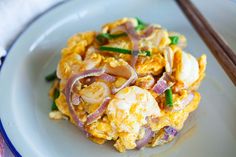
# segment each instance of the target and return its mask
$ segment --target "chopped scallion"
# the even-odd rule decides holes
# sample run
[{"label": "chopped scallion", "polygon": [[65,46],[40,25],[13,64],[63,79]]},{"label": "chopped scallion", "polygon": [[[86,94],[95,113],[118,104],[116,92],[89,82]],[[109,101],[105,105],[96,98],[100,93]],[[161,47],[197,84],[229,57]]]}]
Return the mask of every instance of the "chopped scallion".
[{"label": "chopped scallion", "polygon": [[[99,49],[103,51],[109,51],[121,53],[126,54],[132,54],[132,51],[127,49],[118,48],[105,46],[100,46],[100,48]],[[139,51],[139,55],[150,56],[151,55],[150,51]]]},{"label": "chopped scallion", "polygon": [[170,88],[166,90],[165,93],[165,102],[166,106],[171,107],[173,107],[173,102],[172,89]]},{"label": "chopped scallion", "polygon": [[45,77],[45,80],[49,82],[54,81],[57,77],[56,71],[54,71],[54,72],[50,74]]},{"label": "chopped scallion", "polygon": [[169,37],[171,41],[171,43],[169,44],[174,45],[178,44],[179,38],[178,36],[171,36]]},{"label": "chopped scallion", "polygon": [[121,53],[126,54],[131,54],[131,51],[126,49],[112,47],[102,46],[101,45],[99,49],[105,51],[109,51]]},{"label": "chopped scallion", "polygon": [[135,27],[136,32],[137,31],[140,31],[144,29],[146,27],[143,25],[139,25]]},{"label": "chopped scallion", "polygon": [[102,34],[98,34],[96,37],[97,40],[101,43],[105,43],[107,40],[112,39],[119,38],[117,37],[127,36],[127,34],[125,33],[114,34],[104,33],[100,33]]},{"label": "chopped scallion", "polygon": [[142,21],[142,20],[137,17],[136,18],[138,24],[135,28],[136,31],[139,31],[144,29],[147,25],[147,24]]},{"label": "chopped scallion", "polygon": [[58,106],[57,108],[56,104],[54,100],[51,106],[51,111],[55,111],[58,110]]},{"label": "chopped scallion", "polygon": [[54,111],[54,110],[58,110],[57,106],[55,102],[55,100],[59,97],[60,93],[61,92],[57,89],[55,89],[54,92],[53,98],[53,102],[51,106],[51,110]]},{"label": "chopped scallion", "polygon": [[110,39],[119,38],[117,37],[127,36],[127,34],[125,33],[120,33],[118,34],[108,34],[108,38]]},{"label": "chopped scallion", "polygon": [[53,100],[57,99],[59,97],[60,93],[61,92],[57,89],[54,90]]},{"label": "chopped scallion", "polygon": [[141,18],[136,17],[136,19],[138,23],[138,25],[145,25],[147,24],[140,19]]}]

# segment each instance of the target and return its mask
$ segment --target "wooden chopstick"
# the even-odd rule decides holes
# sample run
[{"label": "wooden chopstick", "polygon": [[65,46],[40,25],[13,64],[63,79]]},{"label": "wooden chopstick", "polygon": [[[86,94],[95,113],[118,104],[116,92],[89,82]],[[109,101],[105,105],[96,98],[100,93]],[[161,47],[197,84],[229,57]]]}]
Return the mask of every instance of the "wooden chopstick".
[{"label": "wooden chopstick", "polygon": [[190,8],[201,21],[202,23],[209,32],[222,47],[230,58],[231,58],[234,63],[235,65],[236,63],[236,56],[233,51],[228,44],[222,37],[219,33],[218,34],[212,26],[211,28],[211,26],[208,22],[200,12],[193,4],[190,0],[179,0],[183,3],[186,3],[182,5],[184,5]]},{"label": "wooden chopstick", "polygon": [[194,27],[206,44],[213,54],[217,60],[221,65],[227,74],[234,84],[236,87],[236,56],[232,49],[231,49],[227,43],[211,26],[200,12],[194,5],[190,0],[177,0],[177,2],[180,7],[190,21]]}]

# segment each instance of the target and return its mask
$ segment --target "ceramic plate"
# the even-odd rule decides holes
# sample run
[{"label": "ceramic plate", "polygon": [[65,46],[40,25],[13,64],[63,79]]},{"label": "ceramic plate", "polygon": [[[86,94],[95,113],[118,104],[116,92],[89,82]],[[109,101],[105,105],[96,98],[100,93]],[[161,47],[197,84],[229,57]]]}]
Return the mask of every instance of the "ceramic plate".
[{"label": "ceramic plate", "polygon": [[[130,0],[122,1],[111,0],[107,1],[103,0],[98,1],[94,0],[87,1],[69,1],[58,6],[46,13],[35,21],[24,31],[11,48],[8,56],[2,68],[0,76],[0,110],[2,125],[10,141],[19,154],[25,157],[88,157],[92,156],[101,157],[107,157],[136,156],[140,157],[155,156],[161,157],[184,156],[189,156],[194,157],[205,156],[210,157],[235,156],[236,152],[236,89],[225,73],[216,61],[203,42],[194,30],[174,1],[170,0]],[[202,53],[206,53],[208,57],[207,75],[200,89],[202,100],[197,111],[192,114],[184,129],[180,134],[176,140],[169,144],[161,147],[149,148],[139,151],[134,150],[123,153],[118,153],[109,142],[103,145],[96,144],[87,139],[76,127],[66,121],[55,121],[48,118],[48,114],[50,110],[50,101],[47,95],[50,84],[45,82],[44,77],[55,69],[60,56],[60,49],[64,47],[68,38],[77,32],[92,30],[99,30],[101,25],[107,22],[115,20],[124,17],[139,17],[145,21],[152,23],[158,23],[165,27],[169,30],[173,30],[185,34],[188,40],[188,46],[186,51],[191,52],[194,56],[199,57]]]}]

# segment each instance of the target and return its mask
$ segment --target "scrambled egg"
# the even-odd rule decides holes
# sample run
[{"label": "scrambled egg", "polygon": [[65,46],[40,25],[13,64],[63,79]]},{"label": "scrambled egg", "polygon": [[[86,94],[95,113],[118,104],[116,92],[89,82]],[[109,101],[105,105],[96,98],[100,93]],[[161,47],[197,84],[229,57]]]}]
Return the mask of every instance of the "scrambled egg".
[{"label": "scrambled egg", "polygon": [[[147,124],[146,116],[147,117],[152,117],[154,118],[160,116],[160,110],[158,105],[156,101],[148,91],[144,89],[140,88],[136,86],[130,86],[132,87],[127,87],[118,92],[115,96],[110,102],[109,104],[106,112],[111,125],[114,129],[118,135],[118,136],[121,141],[120,146],[121,144],[127,149],[132,149],[136,147],[135,141],[136,141],[138,135],[140,130],[143,125]],[[117,144],[114,145],[118,148]]]},{"label": "scrambled egg", "polygon": [[83,61],[82,60],[80,55],[75,53],[71,53],[73,54],[70,54],[62,58],[59,63],[57,69],[57,74],[58,78],[62,79],[66,79],[70,78],[73,74],[79,73],[79,72],[84,70],[85,69],[84,67],[85,65]]},{"label": "scrambled egg", "polygon": [[137,62],[136,66],[136,70],[138,74],[144,76],[149,74],[156,75],[160,74],[165,66],[166,63],[164,57],[160,54],[154,54],[153,56],[149,58],[147,57],[140,57]]},{"label": "scrambled egg", "polygon": [[199,93],[197,92],[195,92],[194,95],[194,99],[189,103],[187,107],[182,110],[178,111],[166,110],[162,110],[161,115],[162,116],[158,117],[158,121],[156,122],[151,122],[151,128],[154,130],[160,130],[164,127],[167,126],[171,126],[178,130],[179,130],[182,128],[185,121],[188,117],[189,113],[190,113],[196,109],[197,108],[201,98]]},{"label": "scrambled egg", "polygon": [[83,56],[84,55],[86,50],[88,46],[92,45],[94,41],[96,36],[96,32],[83,32],[85,33],[80,33],[75,35],[68,40],[67,47],[63,49],[61,53],[62,57],[64,57],[73,53],[78,54]]},{"label": "scrambled egg", "polygon": [[[49,114],[50,118],[57,119],[68,117],[69,121],[75,124],[73,117],[70,112],[66,101],[65,88],[67,81],[74,75],[90,69],[100,69],[108,67],[115,69],[108,72],[116,79],[113,81],[109,81],[94,77],[89,78],[92,82],[89,84],[83,84],[83,80],[73,88],[72,97],[80,96],[81,102],[73,105],[76,115],[84,124],[84,129],[90,134],[89,139],[98,144],[102,144],[107,140],[114,140],[114,146],[118,151],[123,152],[128,149],[133,149],[137,147],[136,142],[145,137],[145,127],[150,127],[154,134],[150,141],[146,144],[153,147],[167,143],[174,139],[174,135],[165,140],[166,134],[163,127],[170,126],[179,131],[181,130],[190,113],[197,109],[201,97],[197,90],[205,75],[206,63],[206,55],[203,54],[200,58],[196,59],[193,55],[182,50],[187,44],[187,39],[181,34],[174,32],[169,32],[158,25],[151,25],[155,28],[149,36],[139,39],[138,44],[140,49],[150,51],[150,56],[139,56],[134,68],[138,78],[133,82],[116,93],[111,92],[113,87],[117,88],[126,83],[129,78],[127,76],[127,69],[121,69],[130,64],[132,55],[115,52],[98,50],[100,46],[105,46],[129,50],[132,50],[133,43],[128,36],[106,39],[106,42],[101,44],[96,37],[100,33],[122,33],[121,29],[117,31],[115,29],[125,23],[130,22],[134,28],[138,27],[140,23],[136,18],[124,18],[104,25],[101,32],[93,32],[95,31],[80,33],[75,35],[69,39],[67,45],[61,52],[61,58],[57,67],[57,76],[60,80],[55,81],[49,93],[53,100],[53,94],[57,88],[61,92],[55,102],[59,111],[54,111]],[[173,107],[166,107],[165,94],[158,94],[153,91],[153,87],[165,71],[172,77],[174,83],[171,88],[173,92]],[[106,97],[110,97],[110,101],[106,107],[105,111],[90,124],[86,123],[88,116],[96,112]],[[183,106],[181,102],[189,96],[192,93],[192,100]],[[170,37],[174,36],[179,38],[179,43],[173,44]],[[137,34],[143,34],[145,29],[137,30]]]}]

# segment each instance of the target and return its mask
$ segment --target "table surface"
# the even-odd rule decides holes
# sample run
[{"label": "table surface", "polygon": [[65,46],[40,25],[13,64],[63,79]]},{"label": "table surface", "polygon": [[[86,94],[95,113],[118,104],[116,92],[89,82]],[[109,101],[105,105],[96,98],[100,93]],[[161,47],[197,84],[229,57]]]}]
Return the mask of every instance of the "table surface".
[{"label": "table surface", "polygon": [[[202,13],[206,18],[208,21],[215,29],[217,31],[222,35],[236,53],[236,0],[192,0],[192,1]],[[10,153],[6,153],[6,157],[11,157]]]}]

